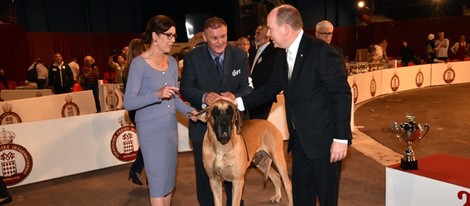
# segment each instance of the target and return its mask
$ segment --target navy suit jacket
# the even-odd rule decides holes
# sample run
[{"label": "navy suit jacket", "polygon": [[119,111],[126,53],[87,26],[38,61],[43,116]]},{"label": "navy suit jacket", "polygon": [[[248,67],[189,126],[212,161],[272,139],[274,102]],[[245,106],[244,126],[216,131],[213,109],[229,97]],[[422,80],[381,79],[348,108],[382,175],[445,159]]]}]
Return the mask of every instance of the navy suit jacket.
[{"label": "navy suit jacket", "polygon": [[[284,91],[286,115],[289,133],[297,135],[299,144],[306,155],[309,159],[316,159],[320,157],[329,157],[330,147],[334,138],[348,140],[349,144],[352,137],[350,126],[351,108],[351,92],[344,66],[343,60],[331,46],[304,33],[301,39],[299,49],[297,54],[291,79],[288,79],[288,69],[285,51],[279,52],[276,59],[275,69],[269,81],[266,85],[250,94],[242,97],[246,109],[270,100],[273,98],[282,90]],[[298,148],[292,148],[292,144],[293,138],[289,138],[289,150]]]},{"label": "navy suit jacket", "polygon": [[[233,93],[236,97],[248,94],[252,91],[248,84],[248,76],[249,72],[247,54],[238,48],[228,45],[225,50],[223,79],[220,79],[217,69],[208,49],[207,44],[204,44],[195,48],[185,55],[180,87],[180,91],[183,98],[189,102],[194,108],[201,109],[203,102],[203,94],[211,92],[220,93],[228,91]],[[206,130],[206,124],[199,121],[195,122],[190,121],[189,126],[189,136],[193,141],[202,142],[204,134]]]}]

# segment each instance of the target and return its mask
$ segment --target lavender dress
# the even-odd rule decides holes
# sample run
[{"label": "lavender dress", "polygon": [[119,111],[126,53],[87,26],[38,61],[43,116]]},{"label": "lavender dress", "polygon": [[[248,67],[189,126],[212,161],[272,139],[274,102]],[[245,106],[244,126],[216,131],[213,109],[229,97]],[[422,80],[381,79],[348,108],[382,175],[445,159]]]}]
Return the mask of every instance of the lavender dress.
[{"label": "lavender dress", "polygon": [[177,78],[178,76],[177,61],[172,57],[168,56],[168,67],[166,71],[158,71],[153,68],[140,56],[134,59],[131,64],[125,95],[124,107],[128,110],[137,110],[136,114],[137,132],[145,166],[145,170],[149,181],[150,197],[162,197],[171,192],[175,186],[178,140],[176,110],[185,114],[192,111],[194,109],[187,105],[177,96],[169,100],[163,100],[156,96],[157,90],[165,86],[178,86]]}]

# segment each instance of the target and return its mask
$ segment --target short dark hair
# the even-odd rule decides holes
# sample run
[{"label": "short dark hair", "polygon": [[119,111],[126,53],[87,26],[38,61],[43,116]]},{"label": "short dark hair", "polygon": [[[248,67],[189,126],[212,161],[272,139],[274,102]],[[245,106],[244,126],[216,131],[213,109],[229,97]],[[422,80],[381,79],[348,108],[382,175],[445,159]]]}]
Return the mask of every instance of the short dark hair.
[{"label": "short dark hair", "polygon": [[165,15],[158,15],[153,17],[148,21],[147,26],[145,32],[142,33],[142,35],[141,39],[142,39],[144,43],[149,44],[152,42],[152,34],[154,31],[157,35],[163,33],[172,27],[176,27],[176,23],[169,17]]},{"label": "short dark hair", "polygon": [[207,19],[204,25],[204,31],[205,31],[209,28],[215,29],[219,28],[223,26],[227,26],[226,22],[222,19],[218,17],[212,17],[208,19]]}]

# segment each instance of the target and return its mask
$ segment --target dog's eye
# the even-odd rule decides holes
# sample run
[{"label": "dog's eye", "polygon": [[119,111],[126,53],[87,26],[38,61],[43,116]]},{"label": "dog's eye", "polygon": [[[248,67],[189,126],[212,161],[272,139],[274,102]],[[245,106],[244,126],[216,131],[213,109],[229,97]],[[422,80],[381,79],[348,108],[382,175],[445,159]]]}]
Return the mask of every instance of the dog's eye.
[{"label": "dog's eye", "polygon": [[227,116],[228,115],[232,115],[233,114],[233,110],[230,106],[226,111]]},{"label": "dog's eye", "polygon": [[219,116],[220,114],[220,110],[218,108],[214,108],[212,111],[212,116]]}]

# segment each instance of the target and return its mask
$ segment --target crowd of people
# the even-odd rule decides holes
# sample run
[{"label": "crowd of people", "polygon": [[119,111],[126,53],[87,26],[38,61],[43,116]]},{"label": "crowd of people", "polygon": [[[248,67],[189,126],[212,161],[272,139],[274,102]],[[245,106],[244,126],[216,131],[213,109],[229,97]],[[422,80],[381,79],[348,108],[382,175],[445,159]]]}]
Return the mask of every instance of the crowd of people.
[{"label": "crowd of people", "polygon": [[[417,65],[427,63],[445,63],[449,61],[463,61],[470,57],[470,45],[466,41],[465,35],[460,35],[459,40],[452,44],[449,39],[445,37],[444,31],[440,31],[437,33],[437,37],[433,34],[427,34],[423,55],[420,55],[410,44],[410,40],[406,39],[402,41],[399,51],[399,58],[401,61],[401,66]],[[369,62],[384,62],[386,63],[390,60],[387,56],[387,42],[384,38],[381,43],[369,45]]]}]

